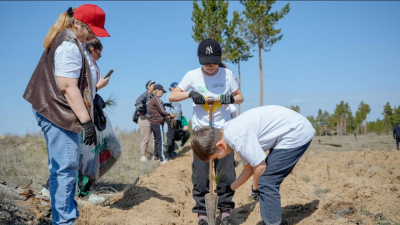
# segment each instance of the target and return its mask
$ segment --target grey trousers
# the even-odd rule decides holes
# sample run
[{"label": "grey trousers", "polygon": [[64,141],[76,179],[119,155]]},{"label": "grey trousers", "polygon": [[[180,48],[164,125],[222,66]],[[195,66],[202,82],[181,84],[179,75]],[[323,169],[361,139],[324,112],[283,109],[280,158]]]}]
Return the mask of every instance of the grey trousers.
[{"label": "grey trousers", "polygon": [[258,189],[260,192],[260,207],[261,215],[263,220],[263,224],[270,225],[277,225],[281,224],[282,220],[280,186],[282,182],[290,173],[298,161],[310,145],[311,141],[306,144],[302,146],[296,148],[288,149],[271,149],[265,161],[267,165],[267,169],[261,177],[260,176]]},{"label": "grey trousers", "polygon": [[138,120],[138,124],[140,129],[141,135],[141,154],[144,155],[146,154],[150,137],[151,130],[149,118],[148,120],[145,116],[140,116]]}]

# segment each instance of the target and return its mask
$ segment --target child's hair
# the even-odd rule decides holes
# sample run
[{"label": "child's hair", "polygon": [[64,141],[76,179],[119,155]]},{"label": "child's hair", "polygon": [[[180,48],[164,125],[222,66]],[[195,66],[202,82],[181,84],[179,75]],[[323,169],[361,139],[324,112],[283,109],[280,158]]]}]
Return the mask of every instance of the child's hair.
[{"label": "child's hair", "polygon": [[222,137],[222,133],[220,129],[212,127],[201,127],[201,128],[195,131],[194,134],[191,144],[194,152],[199,159],[203,161],[208,161],[210,156],[217,152],[217,149],[216,144]]},{"label": "child's hair", "polygon": [[86,45],[89,50],[92,46],[94,50],[98,50],[102,51],[103,49],[103,47],[100,40],[98,38],[94,38],[94,39],[87,42]]}]

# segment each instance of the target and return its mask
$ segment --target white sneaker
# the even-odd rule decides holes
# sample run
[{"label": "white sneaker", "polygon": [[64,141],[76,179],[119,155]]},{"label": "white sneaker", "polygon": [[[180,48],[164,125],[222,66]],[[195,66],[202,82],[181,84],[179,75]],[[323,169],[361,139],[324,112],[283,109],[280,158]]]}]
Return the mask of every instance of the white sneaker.
[{"label": "white sneaker", "polygon": [[43,189],[39,192],[39,196],[40,195],[44,197],[50,197],[50,193],[49,190],[43,187]]},{"label": "white sneaker", "polygon": [[148,161],[147,157],[143,156],[141,156],[140,161],[144,162]]},{"label": "white sneaker", "polygon": [[88,201],[93,203],[96,204],[101,203],[105,201],[105,198],[101,196],[94,194],[90,194]]},{"label": "white sneaker", "polygon": [[166,158],[164,161],[160,161],[160,165],[163,165],[169,162],[168,161]]}]

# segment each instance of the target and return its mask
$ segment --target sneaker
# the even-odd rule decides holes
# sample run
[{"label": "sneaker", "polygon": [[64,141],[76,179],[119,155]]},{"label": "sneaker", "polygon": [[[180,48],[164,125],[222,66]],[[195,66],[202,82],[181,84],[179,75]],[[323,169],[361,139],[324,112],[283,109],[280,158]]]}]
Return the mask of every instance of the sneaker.
[{"label": "sneaker", "polygon": [[160,165],[164,165],[164,164],[168,163],[168,160],[163,160],[165,161],[160,161]]},{"label": "sneaker", "polygon": [[153,156],[153,161],[154,163],[158,163],[160,160],[160,159]]},{"label": "sneaker", "polygon": [[148,161],[147,157],[143,156],[141,156],[140,159],[140,161],[144,162]]},{"label": "sneaker", "polygon": [[90,194],[88,201],[92,203],[97,204],[101,203],[105,201],[105,198],[101,196],[94,194]]},{"label": "sneaker", "polygon": [[205,220],[202,219],[198,221],[198,225],[208,225],[208,222]]},{"label": "sneaker", "polygon": [[43,189],[39,192],[39,196],[40,195],[44,197],[48,197],[49,198],[50,197],[50,193],[49,190],[43,187]]},{"label": "sneaker", "polygon": [[231,225],[230,221],[230,217],[228,216],[226,217],[225,218],[221,220],[221,225]]},{"label": "sneaker", "polygon": [[176,152],[175,153],[174,151],[170,153],[170,157],[171,159],[175,158],[179,156]]}]

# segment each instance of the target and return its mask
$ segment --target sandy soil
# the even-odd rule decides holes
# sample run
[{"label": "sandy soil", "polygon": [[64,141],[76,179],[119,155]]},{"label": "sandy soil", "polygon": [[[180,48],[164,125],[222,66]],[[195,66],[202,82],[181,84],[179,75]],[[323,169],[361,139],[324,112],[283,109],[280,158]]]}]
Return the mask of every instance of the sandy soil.
[{"label": "sandy soil", "polygon": [[[281,187],[282,205],[284,224],[400,224],[400,151],[396,151],[392,142],[389,138],[372,142],[368,145],[369,138],[365,137],[355,145],[351,143],[355,141],[349,137],[342,139],[321,138],[317,137],[290,175],[286,178]],[[197,216],[191,212],[194,202],[192,198],[191,170],[192,154],[190,147],[186,146],[181,157],[157,168],[150,176],[139,179],[135,185],[130,185],[125,191],[112,195],[108,195],[109,203],[103,206],[86,203],[81,206],[81,214],[76,224],[169,224],[197,224]],[[249,200],[251,180],[237,190],[234,199],[236,207],[232,212],[232,224],[261,224],[260,210],[259,203]],[[324,144],[329,143],[341,143],[342,147],[337,148]],[[242,168],[240,164],[237,169],[237,175]]]}]

